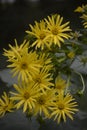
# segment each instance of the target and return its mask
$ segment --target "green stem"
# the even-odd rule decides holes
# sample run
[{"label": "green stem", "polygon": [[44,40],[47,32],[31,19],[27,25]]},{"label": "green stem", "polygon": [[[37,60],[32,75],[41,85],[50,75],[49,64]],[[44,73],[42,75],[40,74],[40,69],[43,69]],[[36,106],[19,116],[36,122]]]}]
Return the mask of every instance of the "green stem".
[{"label": "green stem", "polygon": [[68,88],[70,85],[70,80],[71,76],[69,74],[67,81],[67,85],[65,90],[65,94],[69,91]]},{"label": "green stem", "polygon": [[76,73],[80,76],[82,83],[82,88],[79,92],[79,94],[83,94],[83,93],[85,90],[85,85],[83,77],[81,73],[74,71]]}]

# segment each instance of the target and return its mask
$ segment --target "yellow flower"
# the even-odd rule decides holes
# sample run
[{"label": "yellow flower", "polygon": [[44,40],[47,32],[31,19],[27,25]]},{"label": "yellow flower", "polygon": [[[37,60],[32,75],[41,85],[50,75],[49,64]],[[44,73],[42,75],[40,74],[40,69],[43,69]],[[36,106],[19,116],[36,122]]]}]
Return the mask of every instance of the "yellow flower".
[{"label": "yellow flower", "polygon": [[79,6],[73,11],[81,13],[85,11],[84,10],[81,6]]},{"label": "yellow flower", "polygon": [[43,53],[40,52],[39,58],[40,62],[40,63],[42,66],[43,67],[47,70],[49,71],[53,69],[52,57],[51,59],[50,56],[47,52],[47,54]]},{"label": "yellow flower", "polygon": [[55,88],[59,93],[62,89],[63,91],[67,86],[66,79],[65,81],[62,77],[61,79],[61,76],[58,75],[55,80]]},{"label": "yellow flower", "polygon": [[33,35],[36,39],[32,44],[32,46],[36,46],[36,50],[38,48],[44,49],[46,45],[47,46],[49,47],[48,43],[46,38],[47,34],[45,30],[46,30],[46,26],[44,21],[42,21],[44,20],[40,21],[40,23],[35,21],[35,25],[34,26],[30,25],[29,25],[31,29],[31,31],[26,31],[26,33]]},{"label": "yellow flower", "polygon": [[87,9],[87,3],[86,5],[82,5],[82,6],[83,7],[79,6],[75,9],[75,12],[84,13]]},{"label": "yellow flower", "polygon": [[85,22],[83,24],[85,29],[86,27],[87,29],[87,22]]},{"label": "yellow flower", "polygon": [[83,19],[86,21],[87,21],[87,14],[84,14],[80,17]]},{"label": "yellow flower", "polygon": [[7,92],[4,92],[0,99],[0,116],[2,117],[3,116],[8,112],[12,112],[14,107],[13,101],[10,100],[10,97],[5,93]]},{"label": "yellow flower", "polygon": [[83,22],[84,28],[87,28],[87,14],[83,14],[81,17],[84,21]]},{"label": "yellow flower", "polygon": [[14,84],[15,92],[11,92],[12,95],[11,100],[15,101],[16,102],[15,107],[18,109],[22,107],[23,108],[23,112],[24,112],[30,109],[32,110],[35,106],[36,99],[39,95],[39,91],[38,93],[39,90],[36,89],[36,85],[35,85],[32,83],[26,83],[22,82],[22,83],[18,85],[16,84]]},{"label": "yellow flower", "polygon": [[18,55],[23,56],[21,55],[25,54],[27,51],[28,53],[29,43],[28,41],[27,43],[25,39],[21,45],[18,45],[16,38],[15,40],[15,46],[13,46],[9,44],[10,50],[8,50],[4,49],[4,54],[3,55],[8,57],[9,61],[11,61],[13,59],[17,59]]},{"label": "yellow flower", "polygon": [[38,114],[43,115],[47,118],[49,118],[50,114],[49,107],[53,105],[54,100],[56,100],[55,93],[54,89],[50,89],[52,90],[47,90],[46,93],[41,93],[37,99],[37,102],[35,104],[34,115],[36,116]]},{"label": "yellow flower", "polygon": [[73,51],[70,52],[66,55],[71,59],[73,59],[75,56],[75,52]]},{"label": "yellow flower", "polygon": [[69,22],[67,22],[64,24],[62,24],[63,20],[63,17],[59,17],[61,16],[59,15],[55,14],[57,15],[53,15],[50,17],[49,15],[47,20],[46,18],[45,21],[46,21],[48,30],[47,31],[48,35],[47,33],[47,39],[49,39],[49,44],[55,43],[54,44],[59,46],[60,48],[61,46],[61,42],[64,43],[64,39],[66,39],[70,38],[70,35],[66,32],[70,32],[71,30],[69,26],[68,27]]},{"label": "yellow flower", "polygon": [[64,122],[66,122],[66,117],[69,117],[72,121],[73,119],[73,115],[71,114],[75,114],[76,110],[77,111],[79,110],[75,107],[79,106],[77,105],[77,101],[76,103],[75,100],[68,92],[65,96],[63,93],[59,93],[58,98],[58,99],[55,103],[51,110],[52,110],[52,112],[51,117],[55,117],[54,118],[55,121],[56,119],[59,124],[63,118]]},{"label": "yellow flower", "polygon": [[44,93],[46,89],[51,89],[49,88],[55,85],[52,83],[53,78],[52,78],[50,73],[45,69],[43,69],[45,68],[41,69],[39,73],[36,75],[35,76],[33,79],[35,83],[36,84],[37,84],[38,89],[42,91]]},{"label": "yellow flower", "polygon": [[7,66],[13,69],[11,70],[13,74],[13,76],[19,75],[18,76],[18,80],[22,80],[28,82],[28,78],[30,80],[32,80],[32,77],[39,72],[39,70],[41,66],[39,63],[38,57],[36,53],[34,52],[30,52],[26,54],[21,57],[19,56],[18,55],[17,59],[14,59],[10,61],[14,63],[11,64]]}]

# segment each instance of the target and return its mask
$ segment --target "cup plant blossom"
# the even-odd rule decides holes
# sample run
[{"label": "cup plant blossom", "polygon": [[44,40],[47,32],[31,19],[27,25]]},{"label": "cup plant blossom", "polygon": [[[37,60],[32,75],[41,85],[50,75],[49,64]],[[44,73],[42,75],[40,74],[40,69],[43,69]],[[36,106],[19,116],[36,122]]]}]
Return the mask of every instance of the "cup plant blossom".
[{"label": "cup plant blossom", "polygon": [[[34,116],[38,119],[38,117],[42,117],[40,118],[44,120],[47,119],[51,119],[56,120],[58,124],[62,122],[62,121],[66,122],[68,117],[72,120],[74,119],[73,115],[77,113],[79,110],[79,106],[75,95],[78,94],[80,95],[84,93],[85,86],[84,79],[81,73],[77,71],[72,67],[71,67],[74,62],[76,58],[84,53],[84,48],[82,48],[83,42],[80,42],[80,38],[84,35],[79,33],[81,32],[76,31],[74,32],[70,27],[70,22],[66,22],[64,23],[63,17],[62,17],[58,14],[52,14],[41,20],[39,22],[35,21],[34,25],[29,24],[29,28],[25,32],[27,36],[25,38],[24,36],[24,41],[20,44],[19,45],[16,39],[13,47],[10,43],[9,46],[8,44],[9,48],[8,50],[4,48],[3,51],[3,55],[8,58],[7,59],[8,64],[7,67],[10,68],[12,75],[13,79],[16,76],[18,80],[17,83],[13,84],[12,90],[8,92],[9,93],[4,92],[0,99],[0,117],[2,117],[6,114],[10,112],[14,112],[15,110],[19,110],[21,109],[25,114],[27,118]],[[78,7],[75,11],[77,12],[81,12],[82,14],[81,18],[83,19],[83,26],[86,31],[87,25],[87,5],[82,5],[82,7]],[[74,93],[71,88],[73,87],[74,89],[74,85],[72,81],[73,77],[73,73],[74,74],[81,79],[81,83],[82,89],[77,85],[76,84],[77,88]],[[80,58],[81,62],[84,62],[81,60]]]}]

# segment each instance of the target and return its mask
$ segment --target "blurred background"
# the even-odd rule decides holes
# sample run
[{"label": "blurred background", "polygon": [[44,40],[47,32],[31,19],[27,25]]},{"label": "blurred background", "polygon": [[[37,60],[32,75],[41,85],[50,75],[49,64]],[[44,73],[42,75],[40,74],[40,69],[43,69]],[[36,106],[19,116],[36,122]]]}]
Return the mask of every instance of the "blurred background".
[{"label": "blurred background", "polygon": [[[80,14],[79,13],[75,13],[74,11],[78,6],[82,6],[82,4],[87,4],[87,0],[0,0],[0,96],[3,92],[4,91],[9,91],[13,83],[15,83],[17,80],[15,78],[13,79],[11,74],[9,73],[9,69],[6,69],[6,60],[4,56],[2,55],[3,51],[3,48],[8,48],[8,44],[10,43],[10,44],[14,45],[14,39],[16,38],[18,42],[18,43],[22,43],[23,40],[25,35],[26,35],[25,31],[28,30],[29,26],[29,24],[34,24],[35,19],[37,21],[38,21],[50,14],[58,13],[62,16],[63,16],[65,21],[70,21],[70,25],[73,30],[77,30],[83,27],[82,26],[82,25],[80,17],[79,19]],[[34,118],[33,120],[32,118],[32,122],[25,117],[21,111],[19,111],[9,114],[2,118],[0,118],[0,130],[87,130],[87,87],[86,88],[86,90],[84,96],[81,97],[80,102],[80,110],[76,116],[74,121],[72,123],[70,120],[66,122],[68,123],[57,125],[55,122],[51,121],[47,121],[47,123],[41,127],[39,125]],[[87,85],[87,81],[86,83],[86,87]]]},{"label": "blurred background", "polygon": [[20,43],[23,39],[23,38],[26,34],[25,35],[25,30],[27,30],[29,24],[33,24],[35,19],[36,20],[38,21],[46,16],[54,13],[59,13],[60,15],[64,17],[65,21],[71,21],[70,24],[72,29],[82,28],[81,27],[81,20],[79,19],[79,15],[78,13],[74,13],[74,11],[77,7],[87,3],[87,0],[0,0],[0,51],[1,49],[1,52],[3,47],[7,48],[8,47],[8,43],[13,44],[14,44],[14,39],[16,38]]},{"label": "blurred background", "polygon": [[[6,69],[6,58],[2,55],[3,51],[3,48],[8,48],[8,44],[10,43],[10,44],[14,45],[14,39],[16,38],[19,44],[22,43],[23,40],[25,35],[26,35],[25,31],[28,30],[29,26],[29,24],[34,24],[35,19],[37,21],[38,21],[51,14],[58,13],[62,16],[63,16],[65,21],[70,21],[70,25],[73,30],[77,30],[82,28],[82,24],[80,18],[79,19],[80,14],[79,13],[75,13],[74,11],[78,6],[82,6],[82,4],[87,4],[87,0],[0,0],[0,96],[3,92],[4,91],[9,91],[11,88],[12,84],[16,82],[18,80],[14,78],[11,77],[13,76],[9,73],[9,69]],[[80,110],[76,116],[74,121],[73,122],[69,120],[67,123],[58,125],[55,122],[51,121],[47,121],[47,123],[41,127],[39,125],[34,118],[31,123],[20,110],[11,114],[7,114],[5,117],[1,118],[0,119],[0,130],[47,130],[87,130],[87,86],[85,91],[84,96],[81,97],[79,102],[80,106]],[[87,76],[86,78],[86,87],[87,85]],[[87,70],[87,69],[83,68],[86,70]]]}]

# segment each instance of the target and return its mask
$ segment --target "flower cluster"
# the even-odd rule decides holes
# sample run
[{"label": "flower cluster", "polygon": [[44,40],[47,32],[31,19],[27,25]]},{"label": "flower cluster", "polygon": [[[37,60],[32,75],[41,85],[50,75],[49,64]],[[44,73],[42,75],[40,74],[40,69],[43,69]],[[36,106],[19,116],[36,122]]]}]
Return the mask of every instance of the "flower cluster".
[{"label": "flower cluster", "polygon": [[82,8],[81,6],[77,7],[78,8],[74,11],[77,12],[78,12],[82,14],[81,17],[83,20],[83,24],[86,29],[87,27],[87,5],[82,5]]},{"label": "flower cluster", "polygon": [[70,32],[71,30],[69,26],[68,27],[69,22],[67,22],[64,24],[62,24],[63,20],[63,17],[59,17],[61,16],[56,14],[54,15],[50,16],[52,17],[48,16],[47,20],[45,17],[45,19],[40,21],[40,22],[35,21],[35,25],[33,27],[31,24],[29,25],[31,29],[31,31],[29,30],[25,32],[35,37],[35,40],[32,44],[33,47],[35,45],[37,50],[37,48],[39,48],[44,49],[45,47],[45,46],[49,48],[54,44],[55,45],[59,45],[57,46],[61,47],[61,42],[64,42],[64,39],[67,39],[71,36],[67,33],[65,32]]},{"label": "flower cluster", "polygon": [[[18,45],[17,40],[15,40],[15,44],[13,47],[10,43],[9,45],[9,49],[8,50],[4,49],[4,51],[3,55],[7,57],[7,61],[8,63],[7,67],[11,69],[11,72],[13,77],[17,77],[18,81],[15,85],[14,83],[11,91],[6,94],[6,92],[1,96],[0,101],[0,116],[4,116],[7,112],[11,112],[20,109],[22,109],[25,114],[26,114],[28,118],[34,116],[38,118],[38,116],[40,116],[44,119],[48,118],[48,119],[52,118],[58,122],[59,124],[62,121],[66,122],[67,118],[69,118],[73,121],[73,114],[78,111],[78,104],[74,95],[79,91],[79,94],[82,94],[84,90],[84,81],[82,75],[78,72],[75,71],[71,66],[72,64],[75,60],[78,55],[83,53],[84,49],[81,49],[81,45],[79,44],[78,43],[79,37],[83,35],[76,31],[75,33],[70,29],[69,22],[63,23],[63,17],[62,17],[58,14],[54,14],[50,16],[47,16],[49,17],[43,19],[39,22],[35,21],[34,25],[29,25],[30,29],[26,31],[27,35],[24,39],[23,43],[19,44]],[[81,78],[82,83],[83,87],[82,90],[77,89],[75,93],[73,93],[71,88],[73,87],[74,89],[74,85],[72,80],[73,78],[73,74],[75,74]],[[84,6],[80,8],[81,12],[84,12],[85,6]],[[86,22],[84,24],[86,28],[87,27]]]}]

